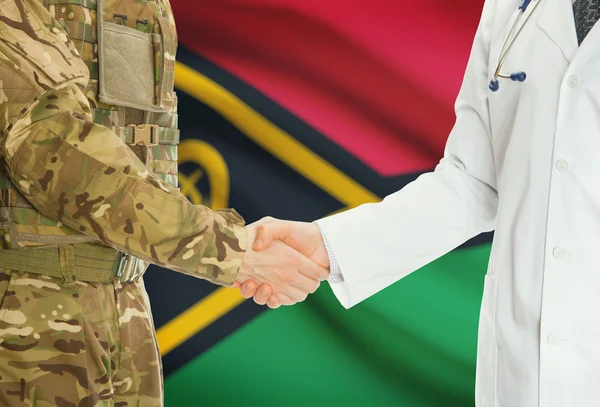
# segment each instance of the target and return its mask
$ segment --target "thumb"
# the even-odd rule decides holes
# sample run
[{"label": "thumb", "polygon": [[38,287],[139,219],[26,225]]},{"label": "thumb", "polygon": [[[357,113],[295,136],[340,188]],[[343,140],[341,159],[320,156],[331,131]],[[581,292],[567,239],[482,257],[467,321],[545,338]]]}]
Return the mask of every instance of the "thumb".
[{"label": "thumb", "polygon": [[277,239],[283,239],[288,236],[291,232],[291,227],[285,222],[279,221],[258,226],[257,231],[256,237],[253,244],[253,249],[256,251],[262,251],[270,247],[273,241]]}]

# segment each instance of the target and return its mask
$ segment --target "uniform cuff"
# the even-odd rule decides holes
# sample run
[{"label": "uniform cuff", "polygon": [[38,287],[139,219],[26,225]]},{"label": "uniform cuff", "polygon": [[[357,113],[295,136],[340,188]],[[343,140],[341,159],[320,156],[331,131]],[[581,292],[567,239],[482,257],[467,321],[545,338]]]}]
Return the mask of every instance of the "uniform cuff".
[{"label": "uniform cuff", "polygon": [[212,267],[213,277],[212,281],[217,284],[225,286],[232,286],[236,279],[243,262],[244,257],[247,249],[247,234],[243,218],[233,210],[228,209],[215,211],[215,222],[220,233],[215,233],[215,253],[207,253],[200,259],[199,274],[205,278],[211,274],[206,268]]}]

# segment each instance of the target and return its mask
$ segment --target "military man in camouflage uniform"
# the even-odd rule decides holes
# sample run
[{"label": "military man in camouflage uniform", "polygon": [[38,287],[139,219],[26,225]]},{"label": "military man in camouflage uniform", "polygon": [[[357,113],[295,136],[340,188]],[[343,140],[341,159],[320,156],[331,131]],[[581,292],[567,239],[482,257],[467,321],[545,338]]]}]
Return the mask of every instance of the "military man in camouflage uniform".
[{"label": "military man in camouflage uniform", "polygon": [[173,86],[176,34],[169,0],[0,0],[0,406],[107,406],[162,406],[161,361],[142,275],[149,262],[223,285],[239,285],[249,278],[272,286],[286,305],[304,299],[328,273],[282,243],[259,255],[246,247],[256,230],[243,227],[243,220],[232,210],[215,211],[191,204],[177,189],[177,101]]}]

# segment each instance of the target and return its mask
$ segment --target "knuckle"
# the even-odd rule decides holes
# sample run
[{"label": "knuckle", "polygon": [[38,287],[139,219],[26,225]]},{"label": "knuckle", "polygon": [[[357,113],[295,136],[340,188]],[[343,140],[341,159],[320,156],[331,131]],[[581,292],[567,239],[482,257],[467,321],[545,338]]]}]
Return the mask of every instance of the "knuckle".
[{"label": "knuckle", "polygon": [[313,268],[310,273],[310,278],[314,280],[321,280],[321,277],[322,275],[318,269],[314,268]]},{"label": "knuckle", "polygon": [[265,225],[259,225],[256,230],[256,236],[259,237],[263,237],[267,232],[264,226]]}]

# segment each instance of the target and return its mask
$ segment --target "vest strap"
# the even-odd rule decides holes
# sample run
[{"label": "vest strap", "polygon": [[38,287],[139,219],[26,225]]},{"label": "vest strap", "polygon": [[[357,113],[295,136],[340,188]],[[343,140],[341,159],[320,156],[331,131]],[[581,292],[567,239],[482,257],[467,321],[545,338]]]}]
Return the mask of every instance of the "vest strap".
[{"label": "vest strap", "polygon": [[[4,189],[0,185],[0,208],[28,208],[30,209],[34,207],[24,198],[22,194],[15,189]],[[3,175],[0,172],[0,179]],[[2,215],[0,213],[0,219],[2,219]]]},{"label": "vest strap", "polygon": [[127,144],[132,145],[142,144],[146,146],[165,145],[175,145],[179,144],[179,130],[177,129],[162,127],[155,125],[145,124],[143,125],[132,125],[121,127],[117,127],[116,132],[119,137]]}]

